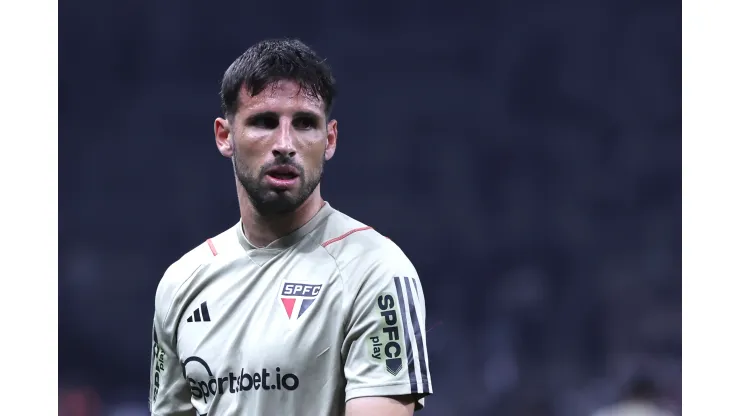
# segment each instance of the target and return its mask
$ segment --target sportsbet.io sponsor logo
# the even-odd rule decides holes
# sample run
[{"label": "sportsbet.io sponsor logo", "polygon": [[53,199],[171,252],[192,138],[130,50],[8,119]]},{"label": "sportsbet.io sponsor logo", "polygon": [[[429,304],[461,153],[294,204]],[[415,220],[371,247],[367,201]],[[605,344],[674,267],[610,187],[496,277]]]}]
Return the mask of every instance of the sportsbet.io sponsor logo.
[{"label": "sportsbet.io sponsor logo", "polygon": [[[243,368],[238,372],[230,372],[221,376],[216,376],[212,371],[209,365],[202,358],[194,356],[188,358],[182,362],[183,375],[189,383],[193,398],[203,400],[206,404],[217,395],[234,394],[250,391],[258,391],[281,390],[293,391],[299,387],[299,379],[295,374],[284,372],[278,367],[273,372],[263,369],[253,373]],[[200,369],[191,367],[200,365]]]},{"label": "sportsbet.io sponsor logo", "polygon": [[398,303],[394,295],[390,293],[381,293],[377,298],[376,306],[381,320],[381,328],[380,332],[370,336],[368,340],[368,346],[371,358],[385,365],[386,371],[395,376],[398,375],[403,366],[403,362],[404,352],[400,338],[401,334],[400,329],[400,323],[398,309]]}]

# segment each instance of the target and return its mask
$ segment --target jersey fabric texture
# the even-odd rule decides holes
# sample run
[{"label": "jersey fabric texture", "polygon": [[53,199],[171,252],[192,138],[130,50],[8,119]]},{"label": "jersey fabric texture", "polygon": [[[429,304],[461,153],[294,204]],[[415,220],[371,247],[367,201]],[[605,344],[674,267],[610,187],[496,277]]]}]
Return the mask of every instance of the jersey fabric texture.
[{"label": "jersey fabric texture", "polygon": [[244,236],[240,223],[195,248],[169,267],[160,282],[156,293],[149,403],[151,414],[160,416],[181,415],[290,415],[331,416],[344,414],[345,402],[357,397],[405,395],[416,396],[416,410],[424,407],[424,397],[432,393],[425,330],[425,298],[416,270],[406,256],[395,244],[372,229],[325,204],[318,213],[303,227],[263,248],[255,248]]}]

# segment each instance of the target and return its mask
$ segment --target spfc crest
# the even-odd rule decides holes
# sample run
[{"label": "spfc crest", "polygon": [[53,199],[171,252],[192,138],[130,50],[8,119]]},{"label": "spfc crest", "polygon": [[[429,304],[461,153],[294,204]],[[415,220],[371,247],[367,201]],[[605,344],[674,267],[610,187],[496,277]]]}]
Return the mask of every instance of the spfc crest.
[{"label": "spfc crest", "polygon": [[287,282],[283,282],[280,294],[280,298],[290,321],[296,320],[302,316],[315,300],[319,294],[322,286],[321,284],[294,283],[285,281]]}]

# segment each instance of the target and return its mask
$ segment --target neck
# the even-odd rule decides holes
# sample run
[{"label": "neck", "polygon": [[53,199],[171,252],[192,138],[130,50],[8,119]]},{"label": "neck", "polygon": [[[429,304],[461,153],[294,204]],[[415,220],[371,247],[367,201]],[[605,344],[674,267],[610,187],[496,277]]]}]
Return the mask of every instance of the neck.
[{"label": "neck", "polygon": [[320,184],[305,202],[294,211],[287,214],[267,217],[258,213],[253,206],[241,184],[237,184],[237,192],[243,231],[248,241],[257,247],[264,247],[276,240],[291,233],[304,225],[317,214],[323,205],[323,200],[320,194]]}]

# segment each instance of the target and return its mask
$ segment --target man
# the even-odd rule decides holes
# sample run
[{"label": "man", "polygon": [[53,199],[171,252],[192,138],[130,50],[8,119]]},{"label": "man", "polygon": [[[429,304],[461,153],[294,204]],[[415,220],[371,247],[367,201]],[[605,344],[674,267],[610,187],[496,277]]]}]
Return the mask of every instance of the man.
[{"label": "man", "polygon": [[226,70],[221,87],[223,118],[216,118],[214,128],[217,149],[233,163],[241,219],[235,226],[195,248],[169,267],[159,284],[155,298],[150,408],[152,415],[227,415],[396,416],[409,415],[424,406],[424,397],[432,393],[425,333],[425,299],[415,268],[396,245],[372,229],[334,209],[321,198],[320,187],[324,163],[335,155],[338,134],[337,121],[329,119],[336,88],[329,66],[309,48],[297,40],[269,40],[253,45]]}]

